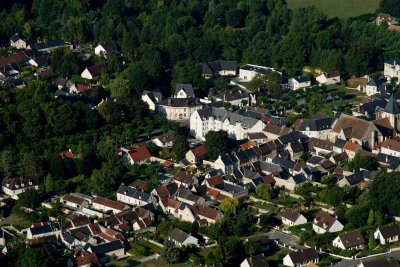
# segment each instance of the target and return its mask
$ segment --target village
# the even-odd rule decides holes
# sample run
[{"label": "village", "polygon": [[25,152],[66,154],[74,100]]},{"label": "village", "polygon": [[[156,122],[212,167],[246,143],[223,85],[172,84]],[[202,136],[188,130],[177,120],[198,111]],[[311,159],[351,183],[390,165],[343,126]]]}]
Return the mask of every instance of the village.
[{"label": "village", "polygon": [[[219,60],[198,63],[201,67],[201,79],[222,83],[202,94],[191,84],[178,82],[171,88],[156,88],[142,92],[140,96],[151,115],[172,123],[179,131],[163,131],[160,125],[135,139],[113,143],[113,157],[129,168],[133,181],[129,184],[118,181],[118,187],[109,198],[86,192],[71,192],[49,195],[34,209],[16,205],[22,196],[43,190],[43,182],[36,178],[23,176],[4,177],[1,184],[0,243],[2,254],[7,254],[12,239],[22,235],[27,245],[45,242],[63,256],[68,256],[68,266],[145,266],[163,261],[176,266],[223,266],[221,257],[232,257],[240,267],[291,266],[353,266],[362,267],[385,266],[391,267],[400,266],[400,219],[396,214],[386,213],[357,203],[360,196],[366,198],[365,203],[376,201],[370,195],[370,185],[387,175],[395,175],[400,169],[400,96],[398,86],[400,75],[400,56],[386,61],[378,74],[343,78],[339,70],[304,67],[304,75],[291,77],[273,68],[249,63],[241,66],[235,61]],[[82,47],[59,40],[30,42],[16,34],[10,37],[9,54],[0,58],[0,83],[13,85],[22,91],[31,80],[48,81],[55,89],[52,96],[67,105],[79,101],[95,111],[116,100],[103,83],[107,78],[110,59],[121,56],[118,46],[111,42]],[[58,77],[50,63],[50,55],[62,47],[85,58],[95,57],[98,63],[86,67],[78,76]],[[79,157],[72,148],[66,147],[59,154],[58,163],[68,170]],[[28,221],[28,225],[19,222],[23,216],[15,214],[15,206],[24,214],[33,214],[42,220]],[[394,19],[380,14],[377,20]],[[117,61],[122,69],[126,63]]]}]

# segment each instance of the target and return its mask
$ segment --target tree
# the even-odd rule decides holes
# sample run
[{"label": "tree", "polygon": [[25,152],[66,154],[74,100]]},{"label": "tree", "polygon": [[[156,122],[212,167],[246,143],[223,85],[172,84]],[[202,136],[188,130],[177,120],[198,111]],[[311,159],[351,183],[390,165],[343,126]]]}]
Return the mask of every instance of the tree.
[{"label": "tree", "polygon": [[377,244],[373,233],[371,233],[369,237],[368,244],[368,248],[371,250],[376,248]]},{"label": "tree", "polygon": [[205,136],[205,140],[206,138],[205,144],[204,144],[208,152],[208,155],[211,160],[215,160],[219,155],[223,155],[226,151],[227,147],[227,141],[228,137],[227,132],[226,132],[222,130],[218,131],[209,131]]},{"label": "tree", "polygon": [[374,210],[379,211],[383,213],[387,213],[391,215],[396,215],[400,214],[400,200],[398,197],[400,194],[400,173],[396,172],[392,172],[388,173],[384,171],[379,171],[374,177],[372,181],[369,185],[367,196],[369,202]]},{"label": "tree", "polygon": [[40,202],[40,198],[39,194],[37,190],[31,188],[27,190],[18,196],[19,197],[16,203],[17,206],[19,207],[34,208],[38,206]]},{"label": "tree", "polygon": [[369,213],[368,219],[367,221],[367,225],[371,226],[374,225],[375,219],[375,214],[374,210],[371,209]]},{"label": "tree", "polygon": [[224,199],[223,199],[220,204],[219,206],[220,210],[224,212],[225,213],[229,213],[236,214],[237,210],[239,206],[239,202],[236,198],[228,197]]},{"label": "tree", "polygon": [[179,161],[180,160],[184,159],[185,157],[186,152],[189,150],[189,144],[186,137],[185,137],[181,135],[175,135],[173,144],[171,148],[174,155],[175,159]]},{"label": "tree", "polygon": [[270,185],[268,184],[259,184],[256,188],[256,195],[261,198],[265,200],[271,200],[272,196],[272,189]]},{"label": "tree", "polygon": [[348,166],[349,170],[354,171],[358,171],[361,169],[371,170],[375,170],[377,167],[377,162],[375,157],[366,156],[359,153],[357,153],[353,159],[353,160],[349,162],[347,166]]},{"label": "tree", "polygon": [[213,266],[218,263],[219,263],[218,259],[217,258],[213,252],[211,251],[209,252],[208,252],[205,258],[205,264],[208,266]]},{"label": "tree", "polygon": [[168,239],[164,244],[163,249],[160,254],[161,254],[161,258],[165,261],[170,264],[179,262],[180,258],[180,254],[178,249],[177,249],[172,241]]},{"label": "tree", "polygon": [[326,187],[321,191],[320,191],[318,195],[322,202],[332,206],[337,206],[343,202],[345,195],[345,193],[343,189],[335,185],[330,185]]},{"label": "tree", "polygon": [[50,173],[45,177],[44,182],[44,191],[47,193],[53,192],[54,188],[54,182],[52,177]]},{"label": "tree", "polygon": [[245,249],[246,255],[251,256],[258,254],[260,252],[261,248],[260,244],[255,242],[256,241],[249,240],[249,241],[245,243]]},{"label": "tree", "polygon": [[121,101],[123,101],[133,97],[133,91],[130,85],[130,84],[129,80],[118,77],[112,81],[109,85],[109,88],[111,92],[111,95]]},{"label": "tree", "polygon": [[236,28],[242,27],[244,24],[245,14],[242,10],[234,8],[236,9],[227,10],[225,17],[226,22],[228,25],[233,27]]}]

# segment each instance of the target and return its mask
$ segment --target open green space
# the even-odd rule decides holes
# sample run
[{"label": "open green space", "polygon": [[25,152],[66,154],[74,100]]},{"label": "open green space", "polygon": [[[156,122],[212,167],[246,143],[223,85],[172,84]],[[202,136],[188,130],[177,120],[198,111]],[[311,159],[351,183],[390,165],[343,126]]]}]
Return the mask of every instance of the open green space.
[{"label": "open green space", "polygon": [[296,9],[310,6],[314,6],[324,13],[330,17],[348,18],[370,13],[374,13],[377,9],[379,5],[380,0],[287,0],[288,6],[291,9]]}]

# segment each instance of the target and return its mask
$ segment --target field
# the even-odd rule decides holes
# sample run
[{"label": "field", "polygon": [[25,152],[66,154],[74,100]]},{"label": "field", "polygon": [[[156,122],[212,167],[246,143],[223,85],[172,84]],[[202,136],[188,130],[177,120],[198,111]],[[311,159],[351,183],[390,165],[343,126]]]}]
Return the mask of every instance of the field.
[{"label": "field", "polygon": [[378,7],[380,0],[287,0],[288,5],[290,9],[295,9],[304,7],[309,6],[314,6],[316,7],[330,17],[350,18],[369,13],[374,13]]}]

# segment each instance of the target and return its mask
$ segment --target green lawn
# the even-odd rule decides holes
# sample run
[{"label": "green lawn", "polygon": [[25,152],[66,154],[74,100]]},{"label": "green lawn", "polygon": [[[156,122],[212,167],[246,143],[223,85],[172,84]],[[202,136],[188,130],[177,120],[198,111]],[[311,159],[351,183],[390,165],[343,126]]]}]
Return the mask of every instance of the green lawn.
[{"label": "green lawn", "polygon": [[288,6],[291,9],[295,9],[304,7],[309,6],[314,6],[326,14],[331,17],[349,18],[369,13],[374,13],[377,9],[379,5],[380,0],[287,0]]}]

